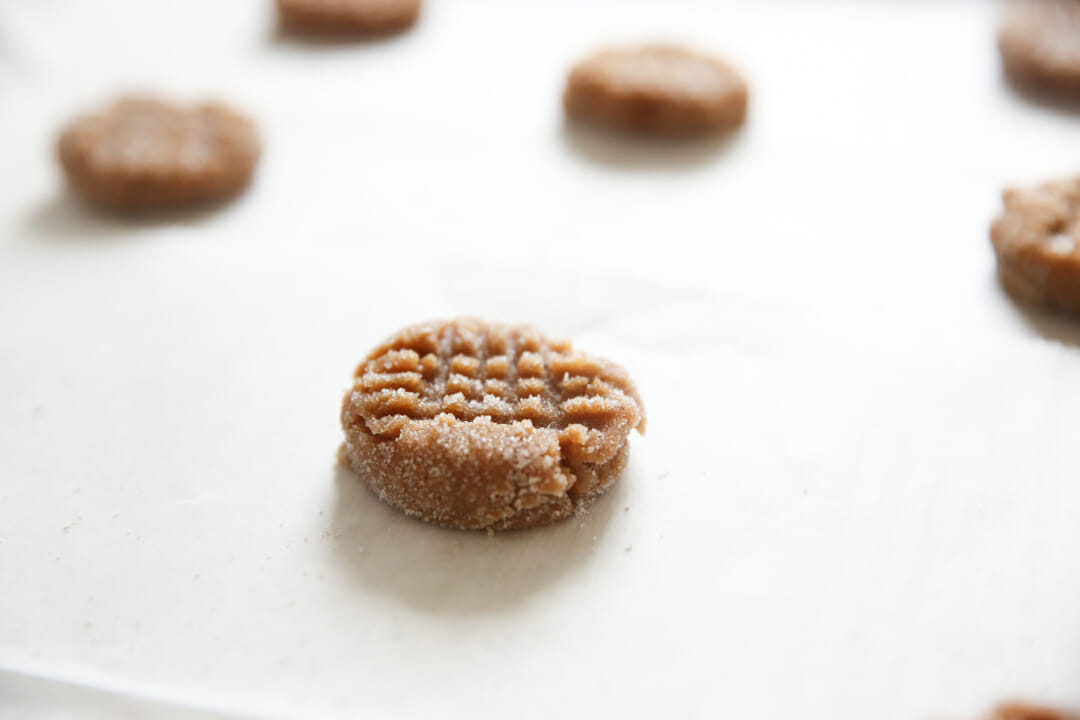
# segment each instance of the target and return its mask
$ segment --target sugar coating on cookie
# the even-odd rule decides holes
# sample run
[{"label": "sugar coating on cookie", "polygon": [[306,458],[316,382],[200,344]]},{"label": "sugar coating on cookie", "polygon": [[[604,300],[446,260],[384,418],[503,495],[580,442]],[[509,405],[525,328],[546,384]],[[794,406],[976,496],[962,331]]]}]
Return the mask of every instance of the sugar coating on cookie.
[{"label": "sugar coating on cookie", "polygon": [[734,130],[743,124],[747,113],[748,91],[746,82],[736,70],[724,61],[677,46],[653,44],[638,47],[603,50],[576,65],[569,74],[563,98],[567,117],[635,132],[668,135],[693,134]]},{"label": "sugar coating on cookie", "polygon": [[1080,720],[1080,715],[1057,709],[1035,706],[1016,702],[1001,704],[992,715],[991,720]]},{"label": "sugar coating on cookie", "polygon": [[421,0],[276,0],[280,27],[287,31],[308,34],[339,35],[343,34],[374,35],[397,32],[405,29],[416,23],[421,7]]},{"label": "sugar coating on cookie", "polygon": [[103,110],[78,117],[64,129],[58,141],[58,158],[70,185],[81,195],[103,206],[123,210],[178,208],[227,198],[240,192],[250,181],[260,154],[260,144],[254,123],[244,115],[218,102],[184,106],[148,97],[124,97]]},{"label": "sugar coating on cookie", "polygon": [[1080,98],[1080,0],[1027,0],[1010,3],[998,33],[998,44],[1005,73],[1014,83],[1025,88],[1067,96]]},{"label": "sugar coating on cookie", "polygon": [[1048,309],[1080,314],[1080,177],[1043,184],[1033,189],[1008,189],[1003,195],[1005,209],[991,226],[991,239],[997,258],[998,275],[1004,288],[1016,299],[1024,303]]},{"label": "sugar coating on cookie", "polygon": [[615,482],[628,460],[628,435],[632,429],[645,430],[644,406],[626,372],[616,364],[578,352],[566,341],[549,339],[531,327],[502,325],[466,318],[408,326],[374,349],[356,369],[353,385],[344,398],[341,417],[346,439],[339,452],[339,461],[354,472],[387,503],[423,520],[458,529],[517,529],[550,523],[581,511]]}]

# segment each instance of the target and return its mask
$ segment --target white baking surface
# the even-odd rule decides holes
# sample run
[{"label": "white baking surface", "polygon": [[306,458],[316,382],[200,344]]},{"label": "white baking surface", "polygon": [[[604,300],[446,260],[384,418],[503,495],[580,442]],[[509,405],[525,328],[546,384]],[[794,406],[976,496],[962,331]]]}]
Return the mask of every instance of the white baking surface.
[{"label": "white baking surface", "polygon": [[[1075,324],[1020,313],[996,286],[987,235],[1003,187],[1077,171],[1080,115],[1023,101],[1000,81],[993,38],[997,7],[977,2],[694,2],[430,0],[418,28],[398,38],[367,44],[302,44],[274,39],[269,1],[2,0],[0,13],[0,553],[0,718],[222,717],[197,711],[273,717],[704,717],[830,720],[972,718],[1006,695],[1080,706],[1080,332]],[[620,485],[587,516],[552,528],[493,537],[440,530],[398,516],[334,468],[340,396],[362,354],[401,324],[462,313],[533,323],[625,364],[639,382],[651,419]],[[51,147],[64,119],[124,88],[152,88],[184,98],[223,95],[259,118],[267,148],[254,186],[240,201],[213,212],[131,222],[95,215],[64,192]],[[725,53],[743,68],[754,90],[748,126],[729,143],[667,147],[563,129],[558,98],[567,66],[600,43],[669,38]]]}]

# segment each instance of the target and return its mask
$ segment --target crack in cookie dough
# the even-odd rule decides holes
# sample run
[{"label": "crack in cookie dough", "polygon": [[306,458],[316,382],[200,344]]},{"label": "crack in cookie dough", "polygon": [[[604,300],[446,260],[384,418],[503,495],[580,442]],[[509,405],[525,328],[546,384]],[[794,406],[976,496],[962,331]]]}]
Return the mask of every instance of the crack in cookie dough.
[{"label": "crack in cookie dough", "polygon": [[1046,183],[1031,189],[1008,189],[1003,195],[1005,210],[991,226],[991,239],[997,258],[999,277],[1004,288],[1018,301],[1043,308],[1080,315],[1080,177]]},{"label": "crack in cookie dough", "polygon": [[372,351],[357,369],[341,410],[346,439],[339,452],[339,461],[357,473],[385,502],[430,522],[465,529],[513,529],[549,523],[580,511],[615,482],[628,460],[628,435],[632,429],[645,430],[644,406],[623,368],[573,350],[569,342],[548,339],[531,327],[490,324],[471,318],[409,326]]}]

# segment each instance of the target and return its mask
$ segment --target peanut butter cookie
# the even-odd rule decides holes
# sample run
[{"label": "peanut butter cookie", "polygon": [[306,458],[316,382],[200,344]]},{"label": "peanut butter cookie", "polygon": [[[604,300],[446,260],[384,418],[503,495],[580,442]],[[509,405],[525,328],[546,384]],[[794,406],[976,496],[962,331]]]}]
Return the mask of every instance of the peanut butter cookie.
[{"label": "peanut butter cookie", "polygon": [[344,398],[341,417],[346,438],[338,458],[389,505],[429,522],[460,529],[515,529],[547,524],[581,511],[615,482],[628,460],[628,435],[632,429],[645,430],[643,403],[623,368],[575,351],[569,342],[549,339],[530,327],[498,325],[471,318],[408,326],[372,351],[356,370],[353,385]]},{"label": "peanut butter cookie", "polygon": [[1080,715],[1051,708],[1033,706],[1021,703],[1006,703],[998,707],[990,720],[1080,720]]},{"label": "peanut butter cookie", "polygon": [[743,124],[747,112],[748,96],[747,84],[735,69],[721,60],[679,47],[668,45],[646,45],[639,47],[604,50],[581,62],[570,72],[564,94],[564,106],[568,117],[634,132],[662,135],[682,135],[729,131]]},{"label": "peanut butter cookie", "polygon": [[254,122],[222,104],[210,103],[186,107],[147,97],[127,97],[117,101],[103,111],[83,116],[72,122],[61,134],[58,143],[59,160],[71,186],[80,194],[99,205],[119,210],[164,209],[179,208],[223,199],[239,193],[250,181],[260,154],[260,146]]},{"label": "peanut butter cookie", "polygon": [[1005,210],[991,226],[991,239],[997,258],[998,272],[1002,285],[1017,300],[1027,304],[1080,315],[1080,177],[1043,184],[1033,189],[1008,189],[1003,195]]},{"label": "peanut butter cookie", "polygon": [[283,30],[300,34],[329,35],[377,35],[394,33],[405,29],[416,23],[421,7],[421,0],[277,0],[278,21]]},{"label": "peanut butter cookie", "polygon": [[1022,2],[1014,2],[1009,6],[998,34],[998,44],[1006,76],[1021,88],[1080,99],[1080,0],[1026,0]]}]

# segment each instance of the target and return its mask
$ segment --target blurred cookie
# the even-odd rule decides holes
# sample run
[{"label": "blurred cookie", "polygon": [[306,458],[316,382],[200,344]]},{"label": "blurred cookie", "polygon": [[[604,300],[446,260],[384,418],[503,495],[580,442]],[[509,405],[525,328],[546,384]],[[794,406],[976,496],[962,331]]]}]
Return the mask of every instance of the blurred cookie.
[{"label": "blurred cookie", "polygon": [[1003,195],[1005,210],[991,226],[991,239],[997,257],[998,275],[1004,287],[1018,302],[1080,315],[1080,177],[1043,184],[1033,189],[1008,189]]},{"label": "blurred cookie", "polygon": [[1080,98],[1080,0],[1027,0],[1010,3],[998,34],[998,43],[1005,73],[1009,79],[1021,88]]},{"label": "blurred cookie", "polygon": [[747,112],[748,96],[747,84],[736,70],[723,61],[677,46],[653,44],[638,47],[604,50],[579,63],[569,74],[563,98],[566,113],[571,118],[636,132],[664,135],[675,135],[730,131],[743,124]]},{"label": "blurred cookie", "polygon": [[421,7],[421,0],[277,0],[279,24],[284,31],[302,34],[329,35],[374,35],[387,34],[403,30],[416,23]]},{"label": "blurred cookie", "polygon": [[628,435],[632,429],[645,429],[643,404],[625,371],[613,363],[576,352],[567,341],[549,340],[531,327],[498,325],[473,319],[456,319],[407,327],[373,350],[356,370],[353,385],[344,398],[341,417],[346,439],[339,452],[339,461],[354,472],[387,503],[428,522],[461,529],[516,529],[546,524],[581,511],[615,482],[628,460]]},{"label": "blurred cookie", "polygon": [[997,708],[990,720],[1080,720],[1080,715],[1055,709],[1034,706],[1021,703],[1006,703]]},{"label": "blurred cookie", "polygon": [[76,118],[61,134],[58,143],[58,158],[70,184],[81,195],[105,207],[121,210],[162,209],[185,207],[227,198],[240,192],[250,181],[260,154],[260,145],[254,122],[222,104],[210,103],[186,107],[147,97],[126,97],[99,112]]}]

